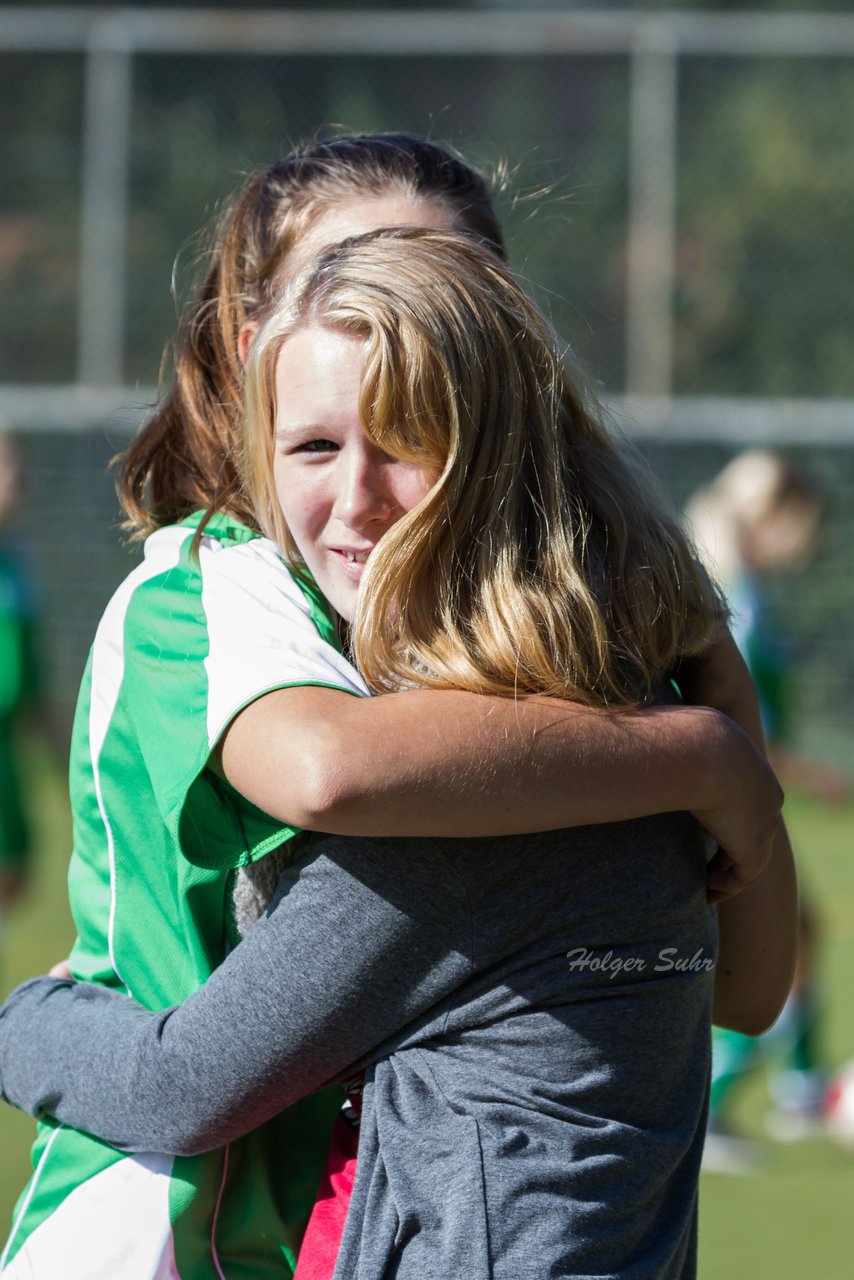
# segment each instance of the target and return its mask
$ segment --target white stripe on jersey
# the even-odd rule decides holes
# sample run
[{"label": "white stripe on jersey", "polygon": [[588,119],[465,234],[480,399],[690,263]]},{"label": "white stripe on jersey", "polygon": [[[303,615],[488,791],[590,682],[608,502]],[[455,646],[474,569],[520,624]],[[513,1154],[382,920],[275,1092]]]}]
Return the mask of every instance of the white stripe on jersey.
[{"label": "white stripe on jersey", "polygon": [[96,633],[92,655],[89,743],[97,803],[106,832],[110,878],[110,908],[108,928],[108,945],[110,961],[116,975],[133,998],[133,993],[121,974],[115,954],[115,925],[117,901],[114,837],[102,793],[99,765],[99,757],[115,711],[124,674],[124,620],[136,589],[147,580],[167,572],[179,564],[182,545],[194,535],[190,529],[174,527],[160,531],[158,537],[147,542],[145,560],[120,586],[109,603]]},{"label": "white stripe on jersey", "polygon": [[173,1157],[156,1154],[125,1157],[76,1187],[27,1240],[3,1273],[3,1280],[181,1280],[175,1262],[169,1202]]},{"label": "white stripe on jersey", "polygon": [[[322,639],[312,618],[310,603],[293,578],[271,540],[262,538],[236,545],[224,545],[211,537],[203,540],[199,555],[202,574],[202,602],[208,630],[209,654],[205,664],[208,680],[207,725],[209,746],[213,747],[236,714],[262,692],[289,685],[327,684],[364,696],[369,692],[359,672],[335,649]],[[248,662],[247,636],[251,636],[251,657]]]},{"label": "white stripe on jersey", "polygon": [[17,1234],[18,1228],[28,1209],[37,1185],[39,1175],[47,1159],[55,1141],[65,1126],[61,1124],[51,1136],[46,1145],[39,1160],[25,1198],[21,1206],[20,1211],[14,1221],[6,1245],[0,1258],[0,1272],[3,1272],[8,1254]]}]

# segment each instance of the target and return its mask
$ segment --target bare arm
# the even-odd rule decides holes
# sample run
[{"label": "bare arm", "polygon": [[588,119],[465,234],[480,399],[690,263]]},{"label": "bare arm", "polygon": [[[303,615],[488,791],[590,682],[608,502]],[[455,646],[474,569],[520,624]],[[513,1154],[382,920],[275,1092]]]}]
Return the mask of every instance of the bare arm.
[{"label": "bare arm", "polygon": [[[773,836],[771,860],[763,875],[743,893],[719,905],[720,950],[716,978],[714,1016],[716,1023],[754,1035],[762,1032],[775,1020],[790,990],[796,954],[797,886],[791,844],[782,818]],[[687,697],[721,709],[745,730],[757,747],[765,750],[758,703],[752,679],[729,632],[711,647],[707,656],[692,663],[679,680]]]},{"label": "bare arm", "polygon": [[741,873],[720,888],[735,893],[762,871],[781,796],[770,770],[746,736],[723,715],[705,708],[654,708],[640,712],[609,712],[538,697],[515,701],[452,691],[412,691],[365,699],[318,687],[294,687],[273,692],[253,702],[233,720],[221,743],[221,767],[228,780],[251,801],[274,816],[307,829],[354,835],[498,835],[616,821],[676,810],[691,810],[737,863]]}]

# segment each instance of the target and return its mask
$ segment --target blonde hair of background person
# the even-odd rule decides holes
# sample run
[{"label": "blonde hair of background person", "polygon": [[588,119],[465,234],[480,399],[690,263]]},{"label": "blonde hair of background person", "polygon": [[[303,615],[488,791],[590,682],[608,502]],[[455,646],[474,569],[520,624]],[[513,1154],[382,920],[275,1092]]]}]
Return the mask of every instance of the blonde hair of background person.
[{"label": "blonde hair of background person", "polygon": [[693,495],[686,508],[686,518],[698,550],[709,568],[724,586],[734,582],[746,566],[759,573],[782,569],[796,570],[806,566],[814,553],[826,505],[824,496],[806,471],[780,455],[767,450],[749,450],[738,454],[706,485]]},{"label": "blonde hair of background person", "polygon": [[[233,869],[302,828],[353,834],[493,835],[685,809],[694,810],[734,861],[712,866],[712,890],[729,893],[758,875],[766,861],[780,794],[744,735],[722,715],[702,708],[659,708],[615,714],[552,699],[489,697],[458,690],[420,690],[367,699],[361,678],[293,600],[297,587],[273,544],[261,538],[235,469],[242,361],[294,265],[331,241],[380,225],[422,223],[469,230],[497,246],[486,187],[469,167],[436,145],[398,135],[334,140],[293,153],[250,182],[221,220],[208,275],[179,340],[177,383],[127,454],[119,486],[132,526],[149,534],[144,562],[118,590],[99,627],[93,685],[84,682],[73,751],[75,842],[70,878],[79,939],[73,959],[76,974],[126,988],[158,1009],[193,991],[222,959],[231,923],[229,896]],[[126,1162],[82,1134],[41,1126],[37,1173],[22,1199],[5,1257],[22,1269],[43,1249],[71,1277],[67,1227],[86,1239],[86,1254],[75,1262],[86,1280],[121,1269],[107,1251],[159,1250],[157,1265],[173,1251],[195,1250],[198,1266],[215,1272],[217,1251],[242,1257],[280,1242],[275,1264],[286,1270],[313,1179],[309,1168],[325,1145],[332,1102],[293,1142],[275,1131],[178,1171],[181,1214],[162,1214],[174,1173],[169,1163]],[[153,1227],[122,1180],[133,1176],[159,1196]],[[109,1215],[91,1207],[99,1191],[112,1178]],[[216,673],[228,695],[208,719]],[[184,821],[188,803],[205,802],[204,820]],[[91,708],[112,708],[107,739]],[[299,638],[310,647],[311,671],[300,665]],[[99,1215],[91,1231],[80,1228],[86,1206]],[[214,629],[221,661],[208,661]],[[127,763],[143,758],[145,770],[132,772]]]},{"label": "blonde hair of background person", "polygon": [[[655,506],[633,483],[604,433],[580,409],[546,327],[511,278],[483,248],[446,232],[385,232],[329,250],[283,306],[291,321],[280,327],[278,311],[256,337],[249,357],[247,436],[262,455],[260,523],[276,504],[298,557],[346,622],[351,622],[368,668],[372,636],[392,633],[377,683],[395,686],[426,676],[438,683],[468,680],[472,673],[494,681],[512,641],[529,690],[568,685],[603,704],[611,689],[627,703],[660,678],[690,642],[703,647],[720,614],[712,589],[696,572],[685,542],[675,529],[661,529]],[[285,929],[286,952],[265,956],[263,981],[235,979],[235,965],[266,932],[262,924],[206,989],[243,989],[239,1032],[230,1016],[218,1017],[195,1044],[209,1046],[217,1034],[254,1060],[249,1075],[230,1057],[223,1076],[201,1068],[206,1079],[219,1079],[211,1115],[205,1115],[205,1148],[222,1137],[221,1121],[246,1129],[261,1105],[268,1116],[282,1097],[292,1100],[308,1068],[287,1040],[280,1061],[261,1031],[276,1008],[306,1009],[311,1026],[344,1064],[354,1035],[381,1042],[395,1027],[366,1031],[358,1007],[350,1014],[328,969],[361,963],[360,945],[325,926],[333,907],[346,914],[350,896],[341,886],[305,913],[299,930]],[[608,917],[613,943],[646,936],[652,920],[665,937],[687,919],[692,947],[709,938],[711,923],[702,898],[702,857],[695,838],[678,838],[690,829],[680,818],[660,824],[661,843],[647,836],[644,882],[623,894],[624,912]],[[674,1046],[666,1098],[683,1096],[689,1063],[691,1099],[684,1107],[674,1153],[673,1116],[665,1105],[666,1182],[679,1195],[681,1224],[692,1222],[703,1112],[711,977],[707,969],[701,992],[691,977],[689,987],[703,1004],[669,1000],[665,1043]],[[518,914],[526,948],[522,972],[541,964],[540,918],[529,896],[560,882],[572,903],[573,875],[560,858],[550,863],[552,879],[539,880],[520,858],[502,874],[504,901],[528,904]],[[275,814],[283,755],[258,745],[243,759],[231,743],[244,711],[225,735],[222,764],[227,777],[248,797]],[[575,626],[584,627],[584,611],[612,649],[606,685],[593,662],[581,676],[564,659],[561,617],[572,602],[559,589],[565,574],[575,595],[584,587]],[[744,961],[754,947],[783,959],[778,939],[755,930],[734,953],[724,950],[721,963],[755,999],[773,1003],[779,980],[766,963],[747,973]],[[648,605],[638,598],[635,616],[616,607],[614,594],[640,572],[657,533],[669,551],[653,565]],[[370,926],[364,938],[364,978],[347,971],[342,988],[369,1000],[368,977],[378,975],[401,986],[399,966],[378,965]],[[437,572],[425,572],[422,557],[411,557],[418,577],[410,599],[397,543],[400,532],[426,546]],[[609,901],[608,862],[588,854],[575,865],[575,877]],[[639,1092],[634,1093],[631,1169],[648,1196]],[[462,579],[461,622],[446,636],[442,611],[445,589]],[[668,649],[655,630],[654,602],[670,580],[674,616],[665,620],[663,634],[677,637]],[[487,651],[471,637],[487,602],[501,632]],[[623,1038],[613,1070],[635,1072],[638,1038]],[[308,993],[315,983],[335,1009],[334,1030],[329,1033]],[[378,868],[380,885],[397,883],[393,845]],[[333,1071],[311,1044],[312,1085]],[[408,906],[393,895],[393,936],[398,939]],[[349,555],[340,529],[360,533],[364,551]],[[520,400],[519,412],[499,411],[497,389]],[[467,872],[482,888],[490,871],[463,858]],[[621,1032],[615,1007],[606,994],[601,1016],[610,1011],[610,1036]],[[467,960],[470,927],[463,966],[484,964],[481,986],[493,972],[479,953]],[[186,1082],[168,1067],[176,1098],[187,1099]],[[564,942],[553,957],[563,999]],[[545,1062],[548,1034],[541,1029],[533,1062]],[[584,1092],[584,1071],[575,1082],[565,1063],[559,1079]],[[689,1005],[692,1049],[686,1058],[682,1030]],[[144,1088],[136,1054],[129,1053],[135,1090]],[[550,903],[572,936],[568,915],[554,893]],[[122,1094],[119,1112],[139,1115],[139,1104]],[[522,1036],[526,1079],[532,1077],[531,1044]],[[359,634],[378,600],[374,632]],[[14,1038],[6,1038],[4,1064],[14,1061]],[[163,1041],[180,1041],[178,1016]],[[668,860],[658,879],[655,864],[666,844]],[[610,828],[597,832],[601,852],[607,852]],[[423,596],[425,623],[410,624]],[[791,904],[771,893],[781,918]],[[645,1038],[665,1029],[651,1018]],[[306,959],[299,946],[307,944],[320,963]],[[607,503],[606,480],[621,502]],[[628,867],[639,863],[623,842]],[[157,1114],[147,1140],[157,1143]],[[597,1125],[581,1126],[595,1142]],[[488,1054],[479,1056],[480,1072],[487,1071]],[[560,1044],[568,1055],[569,1024]],[[243,1086],[251,1074],[251,1106]],[[505,696],[515,693],[505,674]],[[416,993],[425,975],[414,974]],[[85,1110],[76,1122],[91,1123]]]}]

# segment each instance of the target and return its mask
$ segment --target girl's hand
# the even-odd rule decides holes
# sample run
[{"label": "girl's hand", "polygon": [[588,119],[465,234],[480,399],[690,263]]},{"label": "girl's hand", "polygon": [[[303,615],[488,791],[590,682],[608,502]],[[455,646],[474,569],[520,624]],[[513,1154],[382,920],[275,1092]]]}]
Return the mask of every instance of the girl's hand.
[{"label": "girl's hand", "polygon": [[50,978],[68,979],[72,978],[69,959],[67,958],[53,965],[49,971]]},{"label": "girl's hand", "polygon": [[708,898],[711,903],[722,901],[744,890],[761,876],[771,858],[780,820],[783,792],[766,758],[743,730],[726,717],[719,716],[721,737],[709,756],[709,766],[712,771],[712,788],[721,797],[714,805],[691,811],[717,843],[718,850],[707,869]]},{"label": "girl's hand", "polygon": [[753,681],[729,630],[724,628],[702,656],[687,661],[676,676],[687,702],[700,706],[708,706],[726,714],[749,738],[756,750],[746,752],[744,742],[734,739],[725,754],[722,805],[695,814],[717,841],[720,850],[708,867],[709,902],[719,902],[743,890],[761,875],[771,858],[779,826],[783,795],[776,777],[767,764],[758,701]]},{"label": "girl's hand", "polygon": [[752,859],[749,868],[735,861],[720,846],[707,867],[707,882],[706,900],[711,906],[725,901],[749,886],[754,880],[747,877],[752,875],[752,866],[762,864],[762,870],[767,865],[773,851],[773,837],[763,849],[759,849],[755,865]]}]

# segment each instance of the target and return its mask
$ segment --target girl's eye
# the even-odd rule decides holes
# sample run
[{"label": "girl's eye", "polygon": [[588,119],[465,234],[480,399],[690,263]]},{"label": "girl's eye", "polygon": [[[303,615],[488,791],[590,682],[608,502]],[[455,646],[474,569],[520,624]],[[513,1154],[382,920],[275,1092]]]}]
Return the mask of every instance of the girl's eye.
[{"label": "girl's eye", "polygon": [[334,442],[327,439],[320,438],[306,441],[296,447],[295,452],[312,453],[324,453],[337,451],[339,446]]}]

